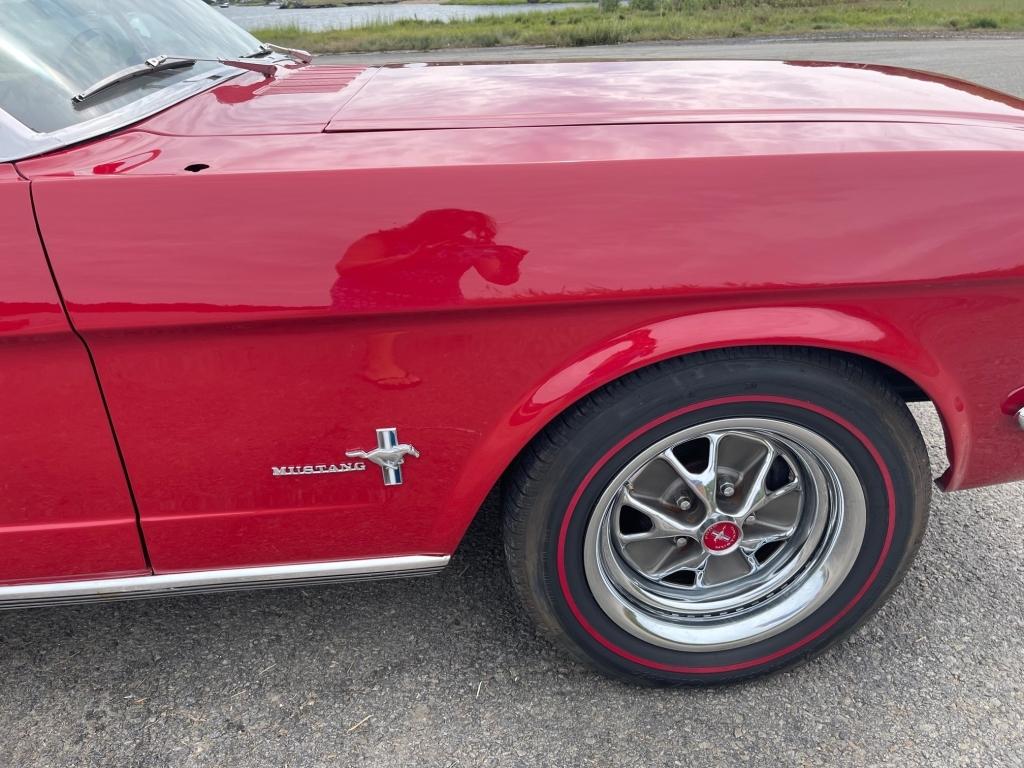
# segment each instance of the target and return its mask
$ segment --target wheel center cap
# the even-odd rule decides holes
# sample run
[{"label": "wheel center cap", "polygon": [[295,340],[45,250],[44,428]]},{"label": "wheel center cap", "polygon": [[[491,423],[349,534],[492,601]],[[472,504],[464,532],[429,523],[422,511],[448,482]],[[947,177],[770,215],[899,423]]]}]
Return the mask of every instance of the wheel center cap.
[{"label": "wheel center cap", "polygon": [[702,539],[705,549],[712,553],[722,553],[733,548],[739,540],[742,533],[740,528],[734,523],[727,521],[719,521],[705,530]]}]

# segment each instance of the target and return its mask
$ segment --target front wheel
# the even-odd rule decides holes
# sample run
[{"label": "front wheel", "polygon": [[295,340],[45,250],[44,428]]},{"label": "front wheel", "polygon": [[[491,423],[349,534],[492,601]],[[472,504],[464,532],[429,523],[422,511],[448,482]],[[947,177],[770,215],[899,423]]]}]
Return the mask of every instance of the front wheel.
[{"label": "front wheel", "polygon": [[820,652],[856,627],[878,607],[909,565],[925,527],[930,491],[926,449],[907,407],[867,370],[839,356],[814,351],[740,350],[697,355],[642,370],[592,395],[558,419],[526,450],[506,489],[505,538],[507,556],[517,590],[541,626],[605,673],[654,684],[720,684],[774,671]]}]

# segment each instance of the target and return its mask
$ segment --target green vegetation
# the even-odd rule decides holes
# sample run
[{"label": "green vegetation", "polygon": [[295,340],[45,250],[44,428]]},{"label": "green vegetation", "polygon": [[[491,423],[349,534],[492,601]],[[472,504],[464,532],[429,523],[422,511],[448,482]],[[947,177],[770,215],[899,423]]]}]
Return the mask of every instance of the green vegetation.
[{"label": "green vegetation", "polygon": [[[559,4],[589,2],[595,2],[598,0],[442,0],[437,4],[444,5],[510,5],[537,4]],[[428,3],[431,0],[421,0]]]},{"label": "green vegetation", "polygon": [[[331,7],[355,5],[400,3],[404,0],[279,0],[281,8],[308,8]],[[414,0],[418,2],[436,2],[441,5],[511,5],[534,4],[558,4],[592,2],[597,2],[597,0]],[[260,6],[270,5],[271,0],[232,0],[233,5]],[[206,0],[210,4],[216,4],[217,0]]]},{"label": "green vegetation", "polygon": [[401,0],[281,0],[280,4],[280,8],[285,9],[294,9],[325,8],[355,5],[378,4],[397,3]]},{"label": "green vegetation", "polygon": [[[397,3],[401,0],[280,0],[279,7],[286,9],[326,8],[353,5],[361,5],[383,3]],[[254,6],[265,6],[270,4],[270,0],[233,0],[233,5]]]},{"label": "green vegetation", "polygon": [[578,46],[654,40],[677,40],[833,32],[920,32],[977,30],[1024,31],[1024,0],[639,0],[638,7],[620,6],[616,0],[600,0],[599,7],[571,8],[446,22],[410,20],[374,22],[358,28],[314,31],[292,26],[254,31],[261,39],[322,53],[354,51],[423,50],[453,47],[483,47],[512,45]]}]

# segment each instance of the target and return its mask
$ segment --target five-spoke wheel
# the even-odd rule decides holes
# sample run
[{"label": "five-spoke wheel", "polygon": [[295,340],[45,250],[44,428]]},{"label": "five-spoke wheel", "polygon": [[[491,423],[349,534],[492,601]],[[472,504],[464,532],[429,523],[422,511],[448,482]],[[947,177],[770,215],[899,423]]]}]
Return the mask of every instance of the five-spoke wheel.
[{"label": "five-spoke wheel", "polygon": [[[622,627],[646,641],[672,648],[722,648],[744,644],[791,624],[820,604],[848,572],[863,536],[864,500],[855,473],[841,453],[804,428],[774,419],[728,419],[694,426],[658,441],[629,462],[615,477],[600,498],[589,526],[585,545],[587,577],[592,591],[607,614]],[[793,599],[794,592],[826,564],[829,574]]]},{"label": "five-spoke wheel", "polygon": [[906,405],[866,368],[830,353],[752,349],[700,354],[641,370],[586,398],[540,436],[525,456],[506,493],[505,544],[514,583],[538,622],[573,651],[610,674],[655,683],[719,683],[779,669],[821,651],[857,626],[880,604],[908,566],[925,527],[930,487],[926,450]]}]

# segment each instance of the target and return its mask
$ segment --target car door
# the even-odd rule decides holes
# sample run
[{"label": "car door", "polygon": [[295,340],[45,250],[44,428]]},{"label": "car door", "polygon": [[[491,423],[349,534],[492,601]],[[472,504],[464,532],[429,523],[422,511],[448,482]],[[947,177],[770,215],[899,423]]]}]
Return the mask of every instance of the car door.
[{"label": "car door", "polygon": [[0,164],[0,584],[11,584],[94,577],[148,574],[131,498],[87,351],[68,323],[60,304],[36,230],[28,183],[8,164]]}]

